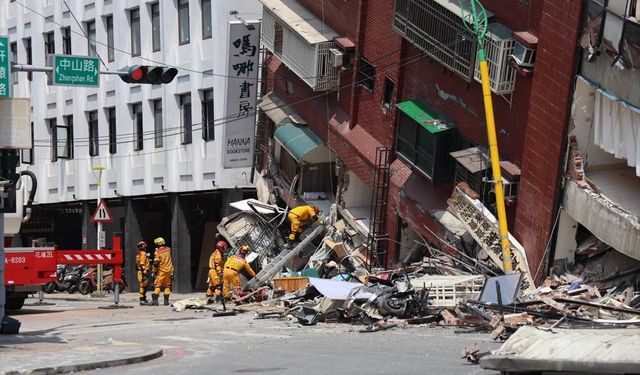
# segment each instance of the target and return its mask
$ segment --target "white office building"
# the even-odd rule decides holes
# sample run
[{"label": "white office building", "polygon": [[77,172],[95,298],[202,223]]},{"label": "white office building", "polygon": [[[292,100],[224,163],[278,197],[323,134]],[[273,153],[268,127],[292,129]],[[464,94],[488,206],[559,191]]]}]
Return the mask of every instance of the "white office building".
[{"label": "white office building", "polygon": [[[100,58],[100,70],[113,72],[132,65],[164,65],[178,68],[178,73],[171,83],[158,85],[124,83],[118,75],[101,73],[98,87],[52,86],[45,72],[12,72],[12,96],[31,98],[33,130],[33,148],[22,152],[21,168],[33,171],[39,180],[32,221],[24,225],[21,235],[13,240],[25,244],[38,237],[66,248],[95,248],[97,235],[91,219],[99,193],[108,205],[114,220],[105,226],[107,248],[114,233],[123,233],[127,264],[131,264],[135,255],[134,245],[142,239],[150,243],[156,237],[163,236],[174,250],[177,291],[189,291],[203,283],[200,276],[205,250],[211,248],[216,225],[226,212],[227,203],[253,195],[251,163],[224,164],[225,132],[229,133],[237,114],[230,110],[228,88],[237,81],[229,77],[230,23],[239,23],[249,31],[246,21],[261,19],[262,7],[258,0],[17,0],[0,4],[0,33],[9,36],[12,62],[45,67],[53,54],[96,56]],[[253,117],[256,97],[253,91],[253,107],[244,113]],[[126,267],[129,280],[133,279],[133,267]],[[99,167],[103,167],[100,187],[97,178]],[[251,89],[258,90],[258,83],[254,81]]]}]

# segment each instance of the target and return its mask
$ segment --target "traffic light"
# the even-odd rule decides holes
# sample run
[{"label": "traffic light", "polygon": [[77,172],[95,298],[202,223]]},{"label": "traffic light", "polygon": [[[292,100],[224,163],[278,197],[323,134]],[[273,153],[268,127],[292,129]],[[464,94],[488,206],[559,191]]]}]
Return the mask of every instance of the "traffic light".
[{"label": "traffic light", "polygon": [[179,71],[175,68],[159,66],[135,65],[134,66],[126,67],[120,70],[119,76],[124,82],[136,84],[165,84],[169,83],[174,79],[178,72]]}]

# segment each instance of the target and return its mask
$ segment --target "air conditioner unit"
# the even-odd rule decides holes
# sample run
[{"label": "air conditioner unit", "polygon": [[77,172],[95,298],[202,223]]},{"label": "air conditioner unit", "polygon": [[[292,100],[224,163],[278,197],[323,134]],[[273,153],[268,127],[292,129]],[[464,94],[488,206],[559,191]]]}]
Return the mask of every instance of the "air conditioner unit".
[{"label": "air conditioner unit", "polygon": [[329,51],[330,52],[329,57],[329,63],[335,67],[341,67],[344,65],[345,55],[341,50],[334,48],[330,48]]},{"label": "air conditioner unit", "polygon": [[534,66],[536,54],[536,50],[528,48],[519,42],[517,42],[515,46],[514,50],[510,57],[518,66],[526,68],[531,68]]}]

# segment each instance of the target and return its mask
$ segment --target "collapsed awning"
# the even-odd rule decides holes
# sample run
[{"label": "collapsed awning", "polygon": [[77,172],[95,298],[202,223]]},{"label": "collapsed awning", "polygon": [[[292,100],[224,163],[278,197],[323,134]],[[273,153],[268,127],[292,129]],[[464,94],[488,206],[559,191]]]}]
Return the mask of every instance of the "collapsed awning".
[{"label": "collapsed awning", "polygon": [[331,162],[331,152],[324,144],[321,139],[314,134],[307,126],[299,125],[288,123],[277,128],[274,134],[274,138],[287,150],[296,161],[300,162],[304,161],[311,164]]},{"label": "collapsed awning", "polygon": [[470,148],[454,152],[450,152],[450,154],[453,158],[470,172],[475,173],[482,171],[486,169],[490,166],[490,162],[488,157],[477,147],[472,147]]},{"label": "collapsed awning", "polygon": [[411,100],[396,104],[396,107],[402,112],[419,124],[430,133],[434,134],[454,128],[456,126],[438,119],[437,115],[429,110],[423,103],[417,100]]},{"label": "collapsed awning", "polygon": [[295,110],[275,92],[270,92],[263,96],[262,97],[257,105],[260,110],[264,113],[277,125],[279,125],[284,122],[291,122],[290,117],[299,118]]}]

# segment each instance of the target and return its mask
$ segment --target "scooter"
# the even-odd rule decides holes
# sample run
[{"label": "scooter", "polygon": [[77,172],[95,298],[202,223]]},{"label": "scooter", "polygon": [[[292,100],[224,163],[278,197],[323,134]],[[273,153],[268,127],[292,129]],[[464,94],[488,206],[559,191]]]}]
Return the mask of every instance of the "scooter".
[{"label": "scooter", "polygon": [[68,293],[72,294],[78,291],[81,280],[81,276],[86,266],[81,266],[74,267],[65,274],[63,278],[63,284],[65,289]]},{"label": "scooter", "polygon": [[[92,266],[85,271],[82,275],[82,280],[79,286],[79,292],[84,295],[91,293],[97,289],[97,282],[96,280],[97,270],[95,266]],[[103,290],[107,292],[114,290],[113,275],[113,269],[104,269],[103,274]],[[123,280],[120,284],[120,292],[123,293],[127,283]]]},{"label": "scooter", "polygon": [[62,292],[66,290],[64,282],[64,277],[68,271],[67,265],[58,264],[56,272],[56,279],[53,281],[45,284],[44,288],[44,292],[50,294],[56,292]]}]

